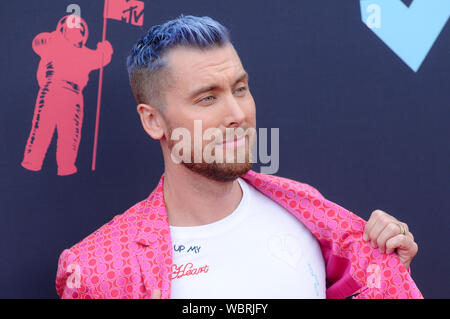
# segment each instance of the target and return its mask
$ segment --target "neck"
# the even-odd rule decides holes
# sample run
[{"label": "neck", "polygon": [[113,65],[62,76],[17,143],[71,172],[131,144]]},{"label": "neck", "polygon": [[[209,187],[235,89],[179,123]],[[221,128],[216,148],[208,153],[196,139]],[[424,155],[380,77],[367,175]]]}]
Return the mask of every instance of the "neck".
[{"label": "neck", "polygon": [[175,226],[197,226],[212,223],[221,219],[229,215],[235,210],[242,198],[242,191],[237,180],[229,182],[221,182],[210,179],[192,171],[182,165],[166,166],[163,186],[165,203],[170,225]]}]

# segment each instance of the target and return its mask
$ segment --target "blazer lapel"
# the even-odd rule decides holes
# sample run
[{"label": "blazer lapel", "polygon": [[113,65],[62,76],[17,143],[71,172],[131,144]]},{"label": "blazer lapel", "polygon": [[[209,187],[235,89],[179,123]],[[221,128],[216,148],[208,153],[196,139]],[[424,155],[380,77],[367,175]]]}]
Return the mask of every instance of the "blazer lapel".
[{"label": "blazer lapel", "polygon": [[138,230],[134,240],[139,247],[136,251],[136,256],[140,266],[142,279],[146,290],[145,298],[150,298],[153,289],[161,289],[161,298],[166,299],[170,298],[171,279],[173,258],[169,223],[164,201],[163,186],[164,174],[160,180],[157,186],[146,200],[144,208],[140,215],[140,220],[138,223]]}]

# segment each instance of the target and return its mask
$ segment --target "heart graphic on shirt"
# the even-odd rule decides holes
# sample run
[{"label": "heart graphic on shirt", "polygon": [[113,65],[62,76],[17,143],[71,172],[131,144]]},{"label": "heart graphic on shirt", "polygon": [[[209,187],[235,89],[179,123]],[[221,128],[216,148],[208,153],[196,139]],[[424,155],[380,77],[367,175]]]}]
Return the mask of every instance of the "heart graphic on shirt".
[{"label": "heart graphic on shirt", "polygon": [[290,235],[275,235],[270,238],[268,244],[270,253],[290,266],[296,268],[302,254],[300,244],[300,240],[294,236]]}]

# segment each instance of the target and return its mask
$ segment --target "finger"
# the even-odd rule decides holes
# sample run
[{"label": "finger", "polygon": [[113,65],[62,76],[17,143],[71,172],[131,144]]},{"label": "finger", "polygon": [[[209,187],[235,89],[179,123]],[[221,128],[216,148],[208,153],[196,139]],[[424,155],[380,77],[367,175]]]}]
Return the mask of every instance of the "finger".
[{"label": "finger", "polygon": [[379,236],[386,226],[397,221],[396,219],[391,216],[386,214],[382,214],[377,218],[376,222],[372,227],[372,228],[369,233],[369,240],[371,241],[372,247],[376,248],[376,241]]},{"label": "finger", "polygon": [[384,253],[386,250],[386,243],[389,239],[394,237],[400,234],[400,228],[399,228],[397,223],[389,223],[383,230],[379,235],[377,239],[376,240],[377,245],[380,250],[381,253]]},{"label": "finger", "polygon": [[413,241],[414,241],[414,237],[412,233],[408,231],[407,234],[407,236],[411,238],[412,240]]},{"label": "finger", "polygon": [[414,256],[417,252],[418,248],[416,243],[409,237],[401,234],[391,238],[386,241],[386,254],[389,254],[393,252],[397,249],[401,249],[406,250],[408,251],[408,255]]},{"label": "finger", "polygon": [[155,289],[152,291],[151,298],[152,299],[161,299],[161,290],[159,289]]},{"label": "finger", "polygon": [[409,232],[409,228],[407,224],[403,222],[400,222],[399,220],[400,225],[401,223],[402,225],[405,229],[407,233]]},{"label": "finger", "polygon": [[414,241],[414,236],[409,229],[408,225],[405,223],[398,221],[398,223],[402,225],[404,227],[405,231],[405,235],[411,238],[412,241]]},{"label": "finger", "polygon": [[373,222],[374,216],[375,210],[371,215],[366,224],[363,233],[363,239],[364,241],[368,241],[369,237],[368,233],[369,234],[374,222],[374,220]]},{"label": "finger", "polygon": [[367,241],[370,239],[369,236],[370,233],[374,226],[377,222],[381,216],[381,215],[386,214],[382,211],[380,210],[376,210],[372,212],[370,217],[365,227],[363,234],[363,240]]}]

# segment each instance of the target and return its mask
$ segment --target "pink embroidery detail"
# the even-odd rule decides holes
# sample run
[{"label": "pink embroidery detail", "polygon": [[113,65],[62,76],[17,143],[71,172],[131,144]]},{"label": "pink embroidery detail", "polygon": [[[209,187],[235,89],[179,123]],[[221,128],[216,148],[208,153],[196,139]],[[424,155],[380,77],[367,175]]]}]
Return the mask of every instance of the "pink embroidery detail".
[{"label": "pink embroidery detail", "polygon": [[182,264],[178,266],[175,264],[173,264],[172,269],[172,275],[171,279],[178,279],[187,276],[198,275],[202,273],[207,273],[209,269],[209,265],[205,265],[200,267],[194,267],[193,263],[188,263],[186,264]]}]

